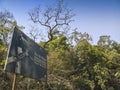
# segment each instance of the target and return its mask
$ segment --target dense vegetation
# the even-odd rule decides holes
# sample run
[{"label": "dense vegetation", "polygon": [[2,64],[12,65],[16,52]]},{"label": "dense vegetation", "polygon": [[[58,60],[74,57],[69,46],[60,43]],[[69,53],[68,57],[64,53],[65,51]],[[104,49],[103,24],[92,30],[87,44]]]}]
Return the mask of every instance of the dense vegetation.
[{"label": "dense vegetation", "polygon": [[[50,39],[49,42],[42,41],[41,40],[39,44],[44,47],[47,50],[48,54],[48,58],[47,56],[48,62],[47,61],[48,67],[48,78],[47,82],[42,82],[41,86],[43,90],[119,90],[120,88],[120,43],[110,39],[110,36],[105,35],[101,36],[100,37],[97,44],[93,45],[91,42],[92,39],[89,34],[85,33],[81,33],[77,31],[76,30],[72,32],[70,36],[67,36],[65,32],[59,32],[59,30],[53,28],[48,34],[52,34]],[[12,73],[5,72],[3,69],[5,63],[6,55],[8,48],[9,42],[8,44],[9,38],[9,36],[13,28],[17,24],[14,20],[12,15],[6,11],[4,12],[0,12],[0,90],[11,90],[12,85],[13,75]],[[14,90],[38,90],[39,85],[37,80],[32,79],[19,75],[17,75],[16,84],[16,89]],[[22,27],[20,27],[16,26],[20,28]]]},{"label": "dense vegetation", "polygon": [[[76,41],[73,46],[70,42],[71,38],[66,37],[65,34],[61,33],[56,33],[58,34],[54,35],[54,39],[47,45],[46,49],[48,52],[48,79],[47,84],[43,83],[43,86],[44,90],[119,90],[120,86],[120,44],[112,40],[111,41],[109,36],[101,36],[99,40],[97,45],[92,45],[89,40],[85,37],[77,37],[76,40],[74,37],[76,35],[71,35],[73,38],[71,39]],[[13,74],[7,73],[3,71],[4,61],[6,57],[6,48],[7,48],[2,39],[0,41],[0,83],[0,88],[3,90],[10,90],[12,82],[12,75]],[[28,86],[28,78],[22,77],[24,76],[18,76],[16,84],[17,89],[15,90],[25,90]],[[31,79],[30,86],[29,85],[30,90],[33,90],[31,89],[37,90],[38,86],[37,81]],[[40,42],[41,46],[45,43],[44,42]],[[77,31],[76,34],[80,34]]]}]

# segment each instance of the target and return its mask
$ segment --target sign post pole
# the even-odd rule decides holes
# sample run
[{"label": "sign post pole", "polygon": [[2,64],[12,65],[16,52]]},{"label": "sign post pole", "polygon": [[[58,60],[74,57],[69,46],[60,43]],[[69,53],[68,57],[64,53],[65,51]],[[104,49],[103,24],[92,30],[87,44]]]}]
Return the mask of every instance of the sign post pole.
[{"label": "sign post pole", "polygon": [[14,73],[13,76],[12,88],[12,90],[15,90],[15,86],[16,80],[16,73]]},{"label": "sign post pole", "polygon": [[42,83],[43,82],[39,81],[39,90],[43,90],[42,87]]}]

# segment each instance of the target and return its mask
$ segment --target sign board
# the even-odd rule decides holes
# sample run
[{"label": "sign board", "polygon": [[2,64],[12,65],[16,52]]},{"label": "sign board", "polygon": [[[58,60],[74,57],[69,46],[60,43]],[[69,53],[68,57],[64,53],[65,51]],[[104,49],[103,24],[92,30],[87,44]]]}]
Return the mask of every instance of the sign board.
[{"label": "sign board", "polygon": [[3,68],[7,71],[14,73],[21,74],[21,75],[29,77],[40,80],[42,79],[46,79],[47,75],[47,52],[41,47],[37,44],[31,39],[27,36],[21,31],[16,28],[14,30],[12,39],[8,54],[8,58],[6,62],[5,68]]}]

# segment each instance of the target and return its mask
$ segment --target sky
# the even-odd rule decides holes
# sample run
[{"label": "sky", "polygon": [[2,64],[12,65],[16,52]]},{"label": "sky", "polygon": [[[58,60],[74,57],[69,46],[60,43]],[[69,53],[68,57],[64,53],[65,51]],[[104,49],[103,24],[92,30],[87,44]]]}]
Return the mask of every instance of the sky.
[{"label": "sky", "polygon": [[[112,40],[114,40],[120,43],[120,0],[64,0],[67,7],[73,9],[73,13],[77,14],[76,15],[73,19],[74,19],[74,22],[71,23],[71,27],[72,29],[77,28],[78,31],[84,33],[82,32],[86,32],[91,35],[93,39],[93,43],[96,43],[101,35],[110,35]],[[27,30],[30,26],[30,22],[28,14],[29,11],[39,5],[45,6],[55,4],[56,0],[0,0],[0,11],[7,10],[11,12],[14,16],[19,26],[20,25],[25,26],[25,27]]]}]

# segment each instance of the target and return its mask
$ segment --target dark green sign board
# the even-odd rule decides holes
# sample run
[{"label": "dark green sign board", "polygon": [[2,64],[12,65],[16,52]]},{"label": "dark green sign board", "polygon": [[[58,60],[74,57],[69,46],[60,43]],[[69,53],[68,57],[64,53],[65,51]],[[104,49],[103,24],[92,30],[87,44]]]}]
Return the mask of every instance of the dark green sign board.
[{"label": "dark green sign board", "polygon": [[46,79],[47,75],[47,52],[32,40],[21,31],[16,28],[14,30],[12,39],[8,54],[8,58],[5,66],[5,70],[13,73],[21,74],[21,75],[29,77],[40,80],[42,79]]}]

